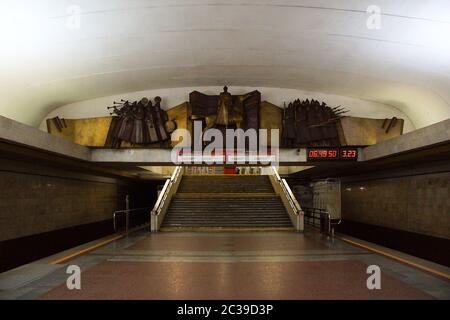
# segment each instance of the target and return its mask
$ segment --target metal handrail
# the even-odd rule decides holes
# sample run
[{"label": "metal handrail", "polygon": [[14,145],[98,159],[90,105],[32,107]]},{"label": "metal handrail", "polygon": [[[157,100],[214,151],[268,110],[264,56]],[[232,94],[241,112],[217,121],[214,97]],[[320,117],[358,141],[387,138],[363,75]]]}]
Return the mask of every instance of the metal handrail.
[{"label": "metal handrail", "polygon": [[334,231],[335,227],[333,226],[338,225],[342,222],[342,219],[337,219],[340,220],[336,223],[331,223],[331,218],[330,220],[331,234],[333,238],[334,236]]},{"label": "metal handrail", "polygon": [[177,166],[172,175],[170,179],[167,179],[161,192],[151,212],[151,215],[158,215],[160,212],[171,188],[178,178],[180,174],[181,170],[181,166]]},{"label": "metal handrail", "polygon": [[291,190],[286,180],[281,178],[278,173],[277,169],[273,166],[272,165],[272,169],[274,173],[274,175],[277,181],[280,185],[283,192],[287,197],[289,203],[291,207],[296,215],[303,215],[304,213],[300,205]]},{"label": "metal handrail", "polygon": [[159,213],[159,209],[163,203],[164,200],[163,200],[169,187],[170,181],[170,179],[167,179],[162,189],[154,206],[152,209],[151,214],[155,214]]},{"label": "metal handrail", "polygon": [[125,214],[126,216],[127,223],[126,224],[126,233],[128,233],[128,225],[129,227],[128,221],[130,212],[139,211],[150,209],[153,207],[143,207],[141,208],[128,209],[120,210],[116,210],[113,214],[113,222],[114,232],[116,232],[116,218],[117,214]]},{"label": "metal handrail", "polygon": [[288,196],[288,198],[292,203],[293,208],[295,208],[296,213],[299,214],[302,212],[300,205],[295,197],[292,192],[286,180],[284,179],[282,179],[282,184],[286,193]]},{"label": "metal handrail", "polygon": [[[327,232],[329,235],[334,236],[334,227],[335,225],[339,225],[341,223],[341,219],[334,219],[339,221],[336,223],[332,223],[331,215],[326,209],[316,208],[304,207],[305,217],[307,219],[306,222],[314,226],[315,227],[317,227],[316,223],[316,219],[320,220],[322,219],[322,215],[325,215],[328,223],[327,222],[328,226]],[[312,223],[310,223],[310,219],[312,219]]]},{"label": "metal handrail", "polygon": [[317,218],[320,222],[320,218],[321,219],[323,214],[327,216],[327,218],[330,218],[331,217],[329,213],[324,209],[316,208],[304,207],[305,216],[308,220],[312,218],[312,225],[315,226],[316,226],[315,221]]}]

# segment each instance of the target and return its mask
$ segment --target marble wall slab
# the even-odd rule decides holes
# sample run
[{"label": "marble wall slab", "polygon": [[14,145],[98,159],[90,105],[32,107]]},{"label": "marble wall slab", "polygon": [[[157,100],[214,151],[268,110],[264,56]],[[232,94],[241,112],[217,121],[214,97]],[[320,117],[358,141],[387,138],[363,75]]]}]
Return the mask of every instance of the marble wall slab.
[{"label": "marble wall slab", "polygon": [[450,172],[437,173],[376,179],[343,182],[341,187],[342,197],[342,215],[343,219],[412,232],[443,238],[450,239]]}]

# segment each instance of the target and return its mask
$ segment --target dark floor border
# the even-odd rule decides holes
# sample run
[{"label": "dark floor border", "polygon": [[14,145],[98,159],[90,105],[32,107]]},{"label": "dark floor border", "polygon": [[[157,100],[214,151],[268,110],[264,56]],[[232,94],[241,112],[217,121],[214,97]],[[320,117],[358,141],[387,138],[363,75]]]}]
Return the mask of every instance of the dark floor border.
[{"label": "dark floor border", "polygon": [[16,267],[77,246],[97,239],[113,233],[114,232],[112,219],[111,219],[62,229],[4,241],[0,241],[0,273]]},{"label": "dark floor border", "polygon": [[354,237],[387,247],[396,250],[404,252],[408,254],[444,265],[450,268],[450,256],[449,252],[450,244],[450,240],[401,230],[384,227],[343,219],[341,223],[337,228],[337,231]]}]

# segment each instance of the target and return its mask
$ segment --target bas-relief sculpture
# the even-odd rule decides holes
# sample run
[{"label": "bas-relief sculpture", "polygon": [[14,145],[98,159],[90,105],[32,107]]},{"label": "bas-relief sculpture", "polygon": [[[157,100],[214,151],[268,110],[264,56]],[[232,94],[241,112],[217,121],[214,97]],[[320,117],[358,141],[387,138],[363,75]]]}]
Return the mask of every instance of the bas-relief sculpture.
[{"label": "bas-relief sculpture", "polygon": [[193,121],[202,121],[203,132],[209,129],[214,128],[223,132],[224,140],[224,148],[227,144],[225,130],[228,129],[241,129],[245,130],[252,129],[259,130],[261,96],[260,92],[256,90],[242,95],[233,95],[228,91],[228,87],[225,86],[219,95],[207,95],[194,90],[189,95],[189,102],[190,108],[188,121],[191,132],[193,132]]},{"label": "bas-relief sculpture", "polygon": [[215,127],[222,126],[226,128],[240,128],[246,130],[251,128],[257,130],[259,127],[259,115],[261,99],[261,95],[259,91],[255,91],[242,95],[231,95],[228,91],[228,87],[225,86],[222,93],[218,95],[206,95],[195,90],[189,94],[189,101],[191,109],[190,116],[190,120],[204,120],[206,125],[204,126],[203,131]]},{"label": "bas-relief sculpture", "polygon": [[283,124],[282,145],[288,147],[311,146],[340,146],[337,128],[337,123],[347,111],[339,106],[332,108],[328,106],[323,102],[321,103],[313,99],[311,101],[307,99],[302,101],[298,99],[289,103],[288,108],[284,108]]},{"label": "bas-relief sculpture", "polygon": [[170,134],[176,127],[173,122],[169,120],[167,113],[160,107],[161,98],[157,96],[154,100],[154,104],[148,99],[144,97],[138,102],[123,101],[112,106],[113,111],[111,113],[113,116],[113,120],[111,124],[105,144],[106,147],[118,148],[122,146],[122,143],[128,143],[132,145],[144,145],[148,144],[159,143],[163,146],[163,143],[170,139]]},{"label": "bas-relief sculpture", "polygon": [[[296,100],[281,108],[266,101],[261,101],[261,93],[257,90],[241,95],[233,95],[229,92],[228,87],[224,87],[223,91],[217,95],[207,95],[195,90],[189,94],[189,100],[177,106],[163,110],[161,106],[162,99],[156,96],[153,102],[147,98],[132,102],[124,100],[113,103],[111,117],[104,117],[84,119],[61,119],[57,117],[47,120],[48,132],[82,145],[93,147],[122,148],[171,148],[179,142],[170,140],[170,133],[177,128],[192,130],[194,121],[202,121],[203,131],[214,127],[222,131],[228,128],[255,129],[280,129],[280,147],[335,146],[361,146],[374,144],[401,135],[403,130],[403,120],[395,118],[389,119],[378,119],[360,118],[345,116],[346,110],[340,107],[331,107],[322,102],[314,100]],[[270,145],[270,134],[268,140]]]}]

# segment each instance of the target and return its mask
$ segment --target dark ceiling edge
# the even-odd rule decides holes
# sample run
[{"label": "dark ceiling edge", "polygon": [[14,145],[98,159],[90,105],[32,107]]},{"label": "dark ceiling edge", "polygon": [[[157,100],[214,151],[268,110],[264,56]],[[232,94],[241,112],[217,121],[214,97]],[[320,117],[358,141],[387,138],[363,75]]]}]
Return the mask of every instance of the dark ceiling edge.
[{"label": "dark ceiling edge", "polygon": [[1,157],[12,160],[30,163],[34,163],[39,162],[39,165],[50,166],[54,168],[69,170],[76,170],[76,171],[88,174],[99,175],[111,178],[129,179],[137,181],[147,181],[138,178],[123,171],[108,166],[104,164],[100,165],[96,163],[45,150],[22,144],[0,139],[0,151],[2,151]]}]

